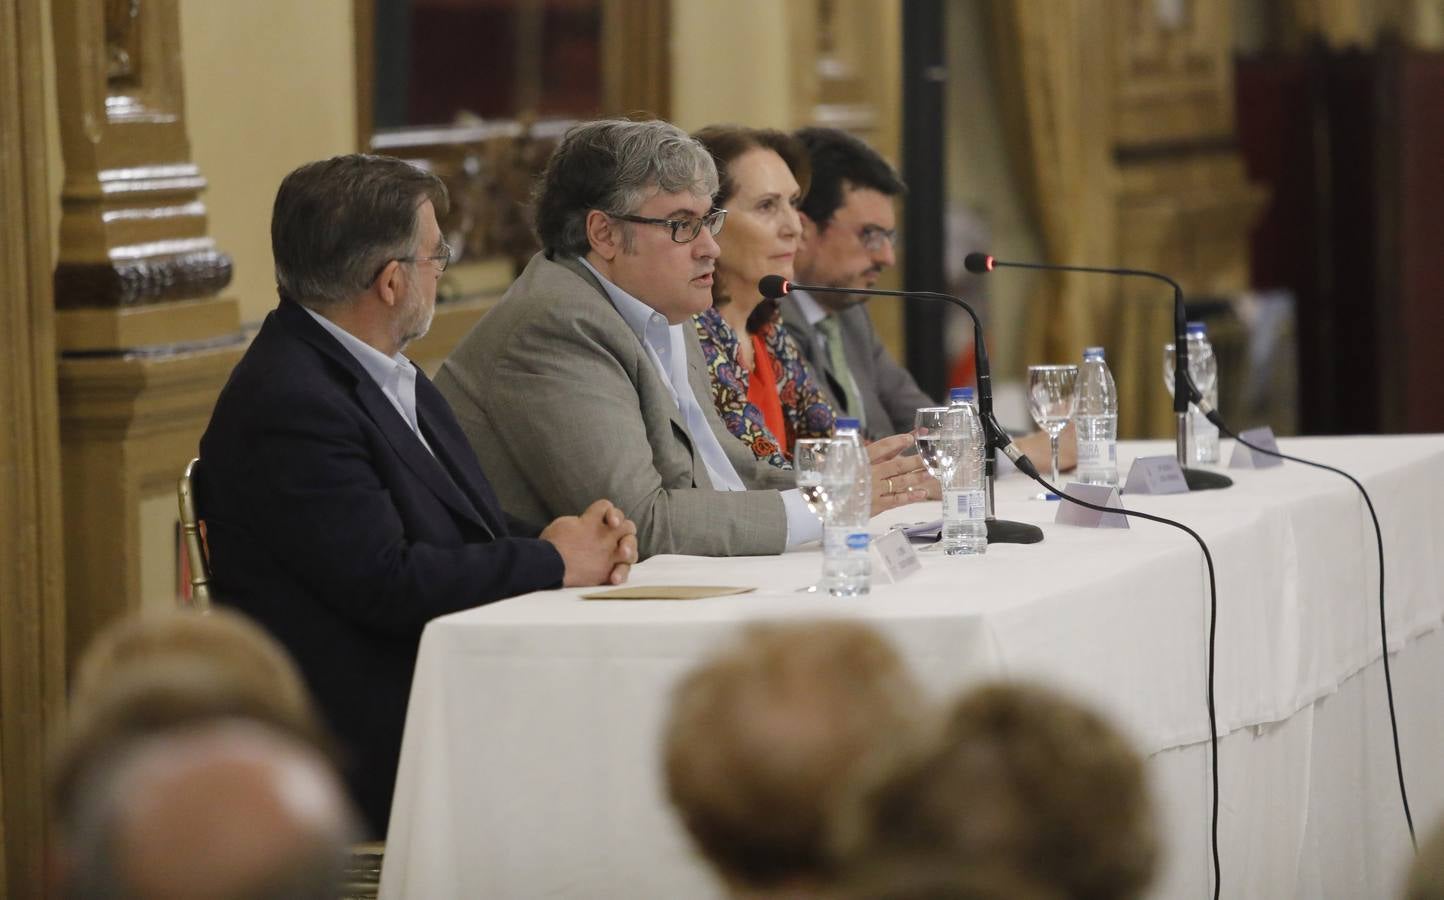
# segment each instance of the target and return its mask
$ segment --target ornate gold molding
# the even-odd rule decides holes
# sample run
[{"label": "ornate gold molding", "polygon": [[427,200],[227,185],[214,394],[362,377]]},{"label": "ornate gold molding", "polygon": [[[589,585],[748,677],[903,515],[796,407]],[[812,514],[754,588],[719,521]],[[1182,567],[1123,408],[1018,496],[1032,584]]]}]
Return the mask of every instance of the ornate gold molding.
[{"label": "ornate gold molding", "polygon": [[72,660],[107,620],[143,605],[140,571],[148,543],[142,539],[141,506],[145,498],[168,493],[195,449],[219,390],[243,351],[236,301],[215,295],[230,281],[231,262],[207,234],[206,209],[199,198],[207,183],[190,158],[180,60],[178,0],[50,0],[55,39],[59,121],[65,166],[59,256],[54,276],[58,346],[62,352],[58,372],[67,564],[67,648]]},{"label": "ornate gold molding", "polygon": [[90,307],[110,308],[212,296],[230,281],[231,263],[206,233],[205,209],[199,198],[206,183],[192,162],[185,130],[176,0],[112,0],[102,3],[56,0],[53,4],[58,100],[66,176],[62,194],[61,249],[56,272],[56,304],[63,309]]}]

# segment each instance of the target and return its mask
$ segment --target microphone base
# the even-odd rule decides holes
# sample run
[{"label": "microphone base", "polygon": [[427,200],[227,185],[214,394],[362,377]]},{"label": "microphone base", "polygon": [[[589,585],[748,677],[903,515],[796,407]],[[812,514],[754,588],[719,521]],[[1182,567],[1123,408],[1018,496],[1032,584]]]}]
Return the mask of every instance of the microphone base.
[{"label": "microphone base", "polygon": [[1190,491],[1221,489],[1231,487],[1234,483],[1232,479],[1222,474],[1195,468],[1183,467],[1182,472]]},{"label": "microphone base", "polygon": [[989,544],[1031,544],[1040,542],[1045,538],[1041,528],[1032,524],[1014,521],[995,519],[988,519],[986,523],[987,529],[987,540]]}]

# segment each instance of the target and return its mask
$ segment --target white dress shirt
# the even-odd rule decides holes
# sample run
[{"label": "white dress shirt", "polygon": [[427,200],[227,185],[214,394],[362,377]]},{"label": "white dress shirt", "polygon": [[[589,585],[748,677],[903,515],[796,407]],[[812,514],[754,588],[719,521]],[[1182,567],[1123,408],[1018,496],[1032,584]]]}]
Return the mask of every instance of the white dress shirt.
[{"label": "white dress shirt", "polygon": [[336,339],[357,361],[381,390],[426,449],[435,456],[419,427],[416,403],[416,370],[414,364],[400,353],[390,357],[355,336],[330,320],[303,305],[303,309]]}]

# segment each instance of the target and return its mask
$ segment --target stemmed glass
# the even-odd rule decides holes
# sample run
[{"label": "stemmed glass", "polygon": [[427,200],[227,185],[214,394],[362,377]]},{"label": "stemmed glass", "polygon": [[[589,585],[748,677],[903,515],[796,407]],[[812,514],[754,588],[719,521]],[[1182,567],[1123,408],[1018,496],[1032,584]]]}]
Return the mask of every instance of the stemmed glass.
[{"label": "stemmed glass", "polygon": [[823,470],[827,463],[827,454],[835,441],[831,438],[805,438],[793,445],[793,474],[797,474],[797,487],[814,516],[827,522],[827,494],[823,484]]},{"label": "stemmed glass", "polygon": [[[825,526],[835,500],[828,489],[831,479],[826,478],[828,461],[832,453],[842,444],[851,442],[827,438],[817,439],[801,439],[794,443],[793,464],[796,481],[800,494],[813,514],[819,517]],[[822,584],[815,584],[800,588],[798,592],[816,593],[823,589]]]},{"label": "stemmed glass", "polygon": [[[1076,388],[1078,376],[1078,365],[1044,365],[1030,366],[1028,370],[1029,379],[1028,392],[1030,411],[1034,420],[1048,435],[1050,440],[1052,485],[1059,485],[1058,448],[1059,435],[1073,415],[1076,404]],[[1056,494],[1044,492],[1034,499],[1058,499]]]},{"label": "stemmed glass", "polygon": [[[959,410],[955,407],[925,407],[917,410],[915,416],[915,439],[919,456],[930,474],[939,481],[943,491],[944,503],[966,449],[966,434],[961,423]],[[919,551],[934,551],[939,549],[943,542],[922,546]]]},{"label": "stemmed glass", "polygon": [[[1209,356],[1199,360],[1195,355],[1198,351],[1189,347],[1189,358],[1188,362],[1189,376],[1200,393],[1207,397],[1216,378],[1217,368],[1216,364],[1212,364]],[[1173,397],[1175,388],[1174,379],[1175,351],[1173,342],[1169,342],[1163,345],[1163,372],[1164,382],[1171,398]]]}]

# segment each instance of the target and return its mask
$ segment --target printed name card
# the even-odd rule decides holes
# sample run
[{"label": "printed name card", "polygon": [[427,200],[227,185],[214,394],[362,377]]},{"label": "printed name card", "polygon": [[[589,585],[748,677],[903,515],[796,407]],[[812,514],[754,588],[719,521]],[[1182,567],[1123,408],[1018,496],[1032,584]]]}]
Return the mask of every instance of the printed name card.
[{"label": "printed name card", "polygon": [[1183,472],[1176,459],[1171,456],[1138,457],[1131,466],[1122,492],[1130,494],[1165,494],[1184,493],[1189,491]]},{"label": "printed name card", "polygon": [[921,570],[921,561],[903,530],[892,530],[880,536],[875,537],[870,543],[870,552],[873,556],[875,571],[885,576],[890,583],[897,583]]},{"label": "printed name card", "polygon": [[[1060,503],[1055,519],[1056,523],[1084,527],[1107,528],[1130,528],[1128,517],[1120,513],[1108,513],[1064,501]],[[1091,485],[1073,482],[1064,487],[1065,495],[1097,505],[1117,509],[1124,509],[1118,489],[1107,485]]]},{"label": "printed name card", "polygon": [[907,525],[895,525],[894,530],[902,531],[908,538],[910,542],[927,544],[936,542],[940,540],[943,526],[943,520],[939,518],[928,522],[915,523]]},{"label": "printed name card", "polygon": [[[1282,465],[1283,460],[1267,453],[1258,452],[1239,441],[1235,443],[1228,468],[1249,469],[1259,469]],[[1263,449],[1277,453],[1278,449],[1276,438],[1270,427],[1264,426],[1240,432],[1240,438]]]}]

